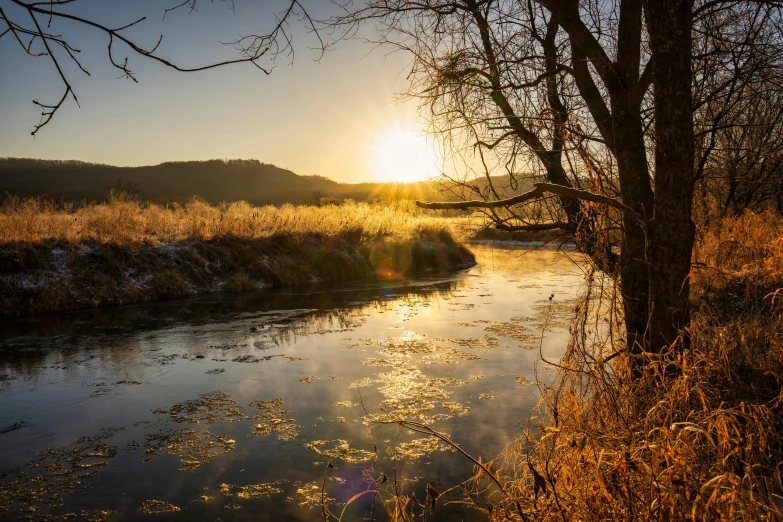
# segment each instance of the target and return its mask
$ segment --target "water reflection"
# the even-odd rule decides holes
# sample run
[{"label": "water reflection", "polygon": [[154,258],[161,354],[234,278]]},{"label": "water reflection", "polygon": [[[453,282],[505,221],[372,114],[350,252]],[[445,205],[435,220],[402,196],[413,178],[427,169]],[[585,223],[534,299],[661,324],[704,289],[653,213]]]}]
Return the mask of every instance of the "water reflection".
[{"label": "water reflection", "polygon": [[[85,520],[142,520],[156,512],[166,512],[171,520],[268,520],[320,518],[321,488],[339,514],[347,500],[366,489],[381,473],[405,477],[423,500],[427,482],[442,490],[469,477],[473,467],[440,442],[379,421],[416,420],[449,435],[474,456],[494,457],[511,438],[537,398],[536,378],[546,378],[546,371],[533,372],[540,351],[555,359],[564,347],[566,321],[582,276],[577,265],[553,251],[478,247],[479,267],[444,278],[423,279],[393,286],[306,287],[291,291],[208,298],[53,316],[0,325],[0,462],[0,518],[40,520],[51,514]],[[373,496],[365,494],[347,508],[345,520],[359,520],[368,515]],[[439,508],[433,519],[450,519],[460,508]],[[92,462],[97,464],[82,476],[75,472]],[[85,447],[85,434],[102,447]],[[50,455],[45,448],[60,448]]]}]

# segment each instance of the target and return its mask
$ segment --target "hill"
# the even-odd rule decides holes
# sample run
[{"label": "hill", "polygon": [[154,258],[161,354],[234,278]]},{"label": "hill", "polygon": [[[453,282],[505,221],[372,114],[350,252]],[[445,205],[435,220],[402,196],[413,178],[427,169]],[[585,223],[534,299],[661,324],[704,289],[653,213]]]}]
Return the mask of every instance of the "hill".
[{"label": "hill", "polygon": [[99,201],[104,199],[110,188],[119,188],[137,193],[141,199],[156,202],[180,201],[196,195],[210,203],[243,200],[255,205],[291,203],[296,204],[317,202],[321,197],[349,198],[361,201],[398,193],[408,197],[428,197],[437,192],[433,183],[388,184],[376,183],[342,184],[321,176],[301,176],[289,170],[254,160],[223,160],[168,162],[153,166],[123,167],[74,161],[56,161],[14,158],[0,158],[0,191],[23,196],[44,196],[57,199]]},{"label": "hill", "polygon": [[[301,176],[289,170],[254,160],[221,160],[168,162],[153,166],[124,167],[67,160],[45,160],[14,158],[0,158],[0,194],[7,193],[25,197],[44,196],[53,199],[99,201],[104,200],[110,188],[134,192],[143,200],[160,203],[186,200],[195,195],[210,203],[244,200],[253,205],[266,205],[316,203],[322,198],[352,199],[358,201],[367,201],[375,199],[419,199],[434,200],[453,199],[455,195],[445,195],[442,183],[429,181],[409,183],[363,183],[353,184],[339,183],[321,176]],[[520,184],[513,193],[529,190],[530,184]],[[476,182],[480,188],[486,184],[486,180]]]}]

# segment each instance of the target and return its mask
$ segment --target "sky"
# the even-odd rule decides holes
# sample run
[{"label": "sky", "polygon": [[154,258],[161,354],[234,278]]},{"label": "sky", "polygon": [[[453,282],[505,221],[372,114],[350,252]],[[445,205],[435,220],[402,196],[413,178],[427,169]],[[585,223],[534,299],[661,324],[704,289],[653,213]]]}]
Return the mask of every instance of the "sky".
[{"label": "sky", "polygon": [[[49,103],[62,97],[63,87],[53,63],[46,57],[29,57],[10,35],[0,38],[0,157],[26,157],[48,159],[71,159],[125,166],[149,165],[169,161],[227,158],[257,159],[306,175],[321,175],[343,182],[413,180],[437,175],[435,147],[424,138],[425,127],[418,117],[415,101],[402,102],[397,95],[405,90],[409,56],[389,53],[357,40],[342,42],[318,61],[319,53],[309,49],[318,43],[301,25],[293,22],[295,58],[281,57],[269,76],[248,64],[237,64],[197,73],[180,73],[135,54],[122,44],[115,44],[115,59],[128,58],[139,84],[122,77],[107,59],[107,35],[57,20],[51,28],[81,51],[77,57],[91,76],[84,75],[61,51],[54,51],[75,91],[81,107],[70,98],[49,124],[33,138],[30,134],[41,113],[31,100]],[[179,2],[175,0],[78,0],[62,10],[112,26],[121,26],[143,15],[149,18],[123,33],[145,45],[153,45],[161,34],[165,35],[157,54],[189,68],[238,57],[236,50],[219,42],[235,40],[239,34],[264,34],[275,24],[274,15],[286,7],[286,0],[235,0],[233,13],[230,2],[198,0],[197,12],[182,8],[163,17],[164,9]],[[0,0],[0,6],[16,23],[29,24],[29,15],[7,0]],[[333,8],[327,0],[303,2],[314,17],[325,17]]]}]

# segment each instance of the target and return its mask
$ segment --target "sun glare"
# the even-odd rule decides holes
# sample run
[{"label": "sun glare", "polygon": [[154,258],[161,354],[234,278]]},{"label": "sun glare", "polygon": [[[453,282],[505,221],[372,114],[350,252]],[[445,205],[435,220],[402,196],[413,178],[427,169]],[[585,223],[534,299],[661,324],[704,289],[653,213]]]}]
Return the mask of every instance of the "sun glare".
[{"label": "sun glare", "polygon": [[383,182],[403,182],[420,181],[438,175],[437,158],[433,144],[428,142],[425,136],[418,132],[410,130],[396,129],[379,137],[373,152],[373,165],[376,176]]}]

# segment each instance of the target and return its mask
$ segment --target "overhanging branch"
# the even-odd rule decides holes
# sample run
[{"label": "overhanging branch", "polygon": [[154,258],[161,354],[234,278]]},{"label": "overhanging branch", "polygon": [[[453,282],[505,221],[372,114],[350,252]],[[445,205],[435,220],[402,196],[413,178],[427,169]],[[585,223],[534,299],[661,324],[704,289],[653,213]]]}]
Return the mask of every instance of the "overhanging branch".
[{"label": "overhanging branch", "polygon": [[495,224],[495,229],[513,232],[518,231],[533,232],[553,230],[572,230],[573,228],[571,224],[566,222],[552,222],[548,223],[537,223],[521,225],[509,225],[502,223]]},{"label": "overhanging branch", "polygon": [[433,209],[459,209],[482,208],[495,208],[508,207],[543,197],[547,192],[558,196],[572,198],[604,204],[621,211],[643,224],[644,220],[640,214],[617,199],[602,195],[551,183],[535,183],[532,190],[510,198],[492,201],[476,200],[453,202],[425,202],[417,201],[416,205],[422,208]]}]

